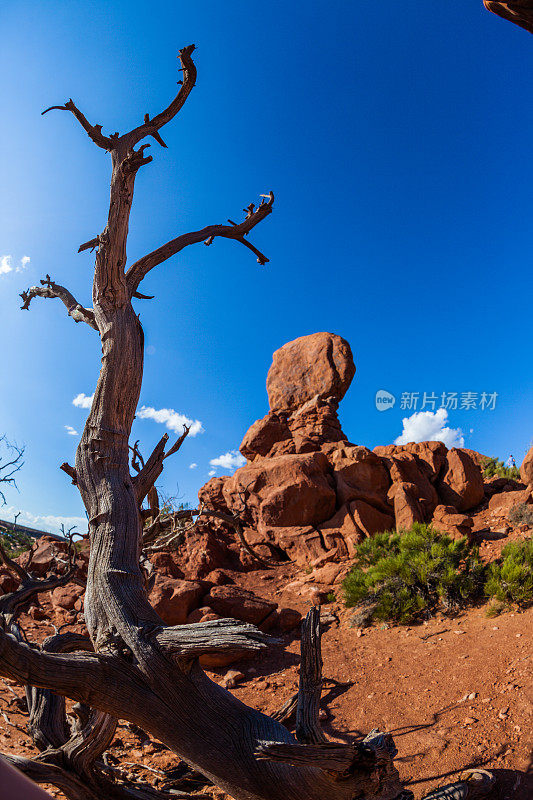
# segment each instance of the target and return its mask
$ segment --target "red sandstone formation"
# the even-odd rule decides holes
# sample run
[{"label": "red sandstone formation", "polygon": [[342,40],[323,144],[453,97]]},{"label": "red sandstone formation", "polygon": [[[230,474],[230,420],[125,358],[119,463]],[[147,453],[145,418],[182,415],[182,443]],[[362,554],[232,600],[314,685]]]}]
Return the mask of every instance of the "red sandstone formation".
[{"label": "red sandstone formation", "polygon": [[[317,333],[291,341],[275,352],[267,380],[270,410],[264,418],[254,423],[245,435],[240,450],[249,462],[231,476],[213,478],[200,490],[199,497],[204,508],[236,516],[243,521],[247,539],[264,554],[308,564],[323,557],[342,558],[353,554],[357,542],[382,530],[409,527],[415,522],[432,522],[440,529],[454,535],[468,535],[472,529],[472,518],[466,514],[485,500],[481,455],[463,448],[448,449],[443,443],[434,441],[377,447],[372,451],[363,446],[350,443],[343,432],[337,416],[338,406],[349,387],[355,372],[350,346],[343,338],[331,333]],[[522,469],[524,483],[533,482],[533,449],[527,456]],[[213,562],[203,565],[206,570],[220,565]]]}]

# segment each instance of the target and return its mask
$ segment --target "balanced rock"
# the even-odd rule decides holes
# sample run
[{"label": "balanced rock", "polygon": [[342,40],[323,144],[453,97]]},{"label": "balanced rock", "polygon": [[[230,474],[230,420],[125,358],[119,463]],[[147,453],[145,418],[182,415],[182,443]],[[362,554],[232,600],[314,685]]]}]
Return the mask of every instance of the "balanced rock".
[{"label": "balanced rock", "polygon": [[350,346],[347,341],[335,334],[322,332],[301,337],[284,345],[273,354],[273,362],[267,377],[267,389],[271,411],[294,411],[315,398],[322,400],[332,397],[338,402],[343,398],[355,374],[355,367]]}]

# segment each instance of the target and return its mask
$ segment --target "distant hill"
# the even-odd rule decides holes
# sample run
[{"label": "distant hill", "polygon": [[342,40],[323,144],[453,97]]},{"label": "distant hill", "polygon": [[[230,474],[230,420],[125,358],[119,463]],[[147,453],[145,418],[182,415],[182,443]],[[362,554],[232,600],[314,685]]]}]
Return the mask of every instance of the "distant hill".
[{"label": "distant hill", "polygon": [[19,523],[15,523],[1,519],[0,520],[0,528],[3,528],[8,531],[14,533],[23,533],[33,538],[37,539],[43,536],[48,536],[60,541],[63,541],[63,537],[46,531],[25,526]]}]

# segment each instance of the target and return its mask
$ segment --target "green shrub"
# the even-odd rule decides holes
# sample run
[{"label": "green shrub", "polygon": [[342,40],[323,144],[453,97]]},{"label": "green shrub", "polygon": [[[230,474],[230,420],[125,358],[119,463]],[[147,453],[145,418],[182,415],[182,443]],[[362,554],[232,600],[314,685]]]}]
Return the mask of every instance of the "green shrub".
[{"label": "green shrub", "polygon": [[508,520],[515,525],[526,524],[533,527],[533,506],[526,503],[520,503],[512,507],[508,515]]},{"label": "green shrub", "polygon": [[485,586],[485,595],[507,605],[515,604],[522,608],[533,605],[533,538],[525,541],[508,543],[502,550],[501,558],[489,566],[488,576]]},{"label": "green shrub", "polygon": [[415,524],[411,529],[398,532],[385,532],[364,540],[357,548],[354,566],[343,582],[346,606],[361,606],[372,609],[372,618],[406,624],[429,616],[440,609],[446,612],[452,612],[474,600],[482,594],[485,568],[480,559],[477,549],[464,538],[455,541],[426,524]]},{"label": "green shrub", "polygon": [[20,555],[31,547],[34,541],[31,537],[24,533],[20,532],[12,532],[2,529],[0,532],[0,543],[10,558],[15,558]]},{"label": "green shrub", "polygon": [[483,461],[483,474],[485,478],[500,477],[520,481],[520,475],[518,467],[506,467],[503,462],[494,457],[485,457]]}]

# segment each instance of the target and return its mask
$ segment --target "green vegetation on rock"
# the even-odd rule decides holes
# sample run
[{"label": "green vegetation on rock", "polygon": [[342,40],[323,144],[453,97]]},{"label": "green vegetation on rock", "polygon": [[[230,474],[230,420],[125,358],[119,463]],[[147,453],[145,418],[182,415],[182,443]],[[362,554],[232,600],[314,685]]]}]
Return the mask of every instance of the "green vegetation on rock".
[{"label": "green vegetation on rock", "polygon": [[20,555],[31,547],[33,543],[33,539],[25,533],[14,531],[16,532],[9,532],[4,529],[0,529],[0,543],[3,548],[9,557],[14,558]]},{"label": "green vegetation on rock", "polygon": [[495,457],[486,457],[483,461],[483,475],[485,478],[500,477],[520,481],[520,475],[518,467],[508,467],[500,460]]}]

